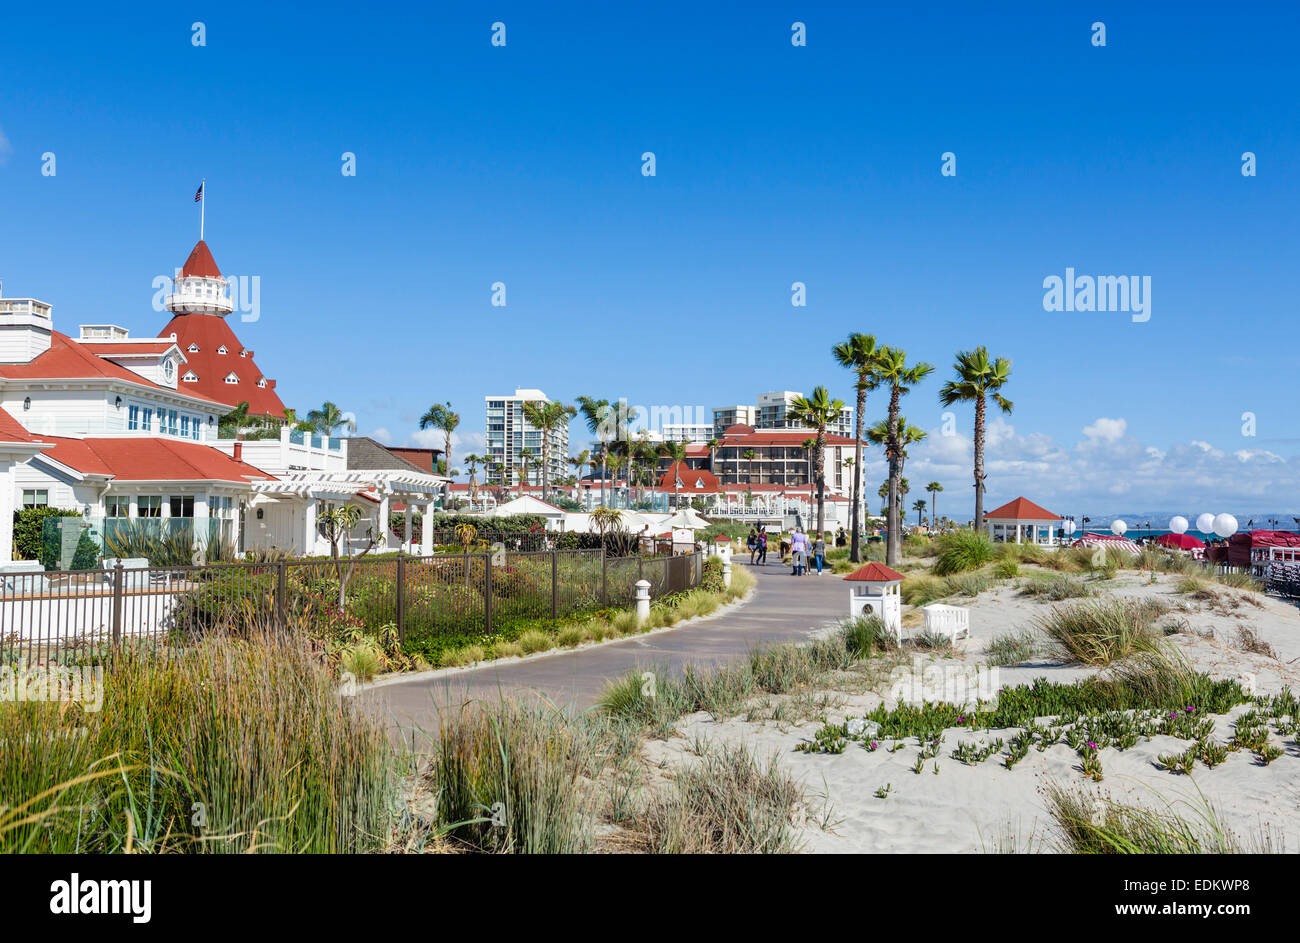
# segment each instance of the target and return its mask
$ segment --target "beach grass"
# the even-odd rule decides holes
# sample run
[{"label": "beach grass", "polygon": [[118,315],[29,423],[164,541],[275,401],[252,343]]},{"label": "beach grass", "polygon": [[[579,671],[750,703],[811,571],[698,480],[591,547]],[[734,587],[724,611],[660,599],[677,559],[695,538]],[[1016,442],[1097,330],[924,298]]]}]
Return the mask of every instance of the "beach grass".
[{"label": "beach grass", "polygon": [[1155,620],[1167,610],[1167,606],[1152,600],[1137,601],[1113,598],[1103,598],[1059,605],[1036,620],[1035,626],[1061,656],[1083,664],[1103,666],[1130,655],[1156,650],[1162,635],[1154,626]]}]

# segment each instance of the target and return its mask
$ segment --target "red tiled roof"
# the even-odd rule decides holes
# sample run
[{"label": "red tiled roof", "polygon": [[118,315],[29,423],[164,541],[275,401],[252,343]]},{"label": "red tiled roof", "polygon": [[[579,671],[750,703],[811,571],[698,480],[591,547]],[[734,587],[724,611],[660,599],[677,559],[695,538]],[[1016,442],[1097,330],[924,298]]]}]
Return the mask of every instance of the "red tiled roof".
[{"label": "red tiled roof", "polygon": [[273,476],[207,445],[160,438],[95,438],[77,439],[47,436],[53,447],[43,454],[84,474],[112,476],[116,481],[199,481],[212,480],[245,483],[251,480],[273,480]]},{"label": "red tiled roof", "polygon": [[222,405],[223,401],[212,398],[199,391],[182,388],[175,390],[160,385],[111,361],[99,356],[88,347],[57,331],[51,331],[51,347],[26,364],[0,364],[0,377],[16,379],[82,379],[107,378],[174,393],[178,392],[217,405]]},{"label": "red tiled roof", "polygon": [[1023,497],[1019,497],[1014,500],[1000,507],[985,513],[985,519],[1053,520],[1060,519],[1060,515],[1055,514]]},{"label": "red tiled roof", "polygon": [[39,441],[35,438],[8,412],[0,407],[0,441],[7,442],[14,442],[33,443]]},{"label": "red tiled roof", "polygon": [[[258,381],[264,376],[250,355],[242,358],[239,353],[246,349],[236,336],[224,317],[210,314],[176,315],[162,330],[163,335],[176,334],[177,343],[187,360],[185,372],[193,372],[198,378],[195,382],[178,381],[179,388],[214,400],[231,408],[248,401],[250,414],[283,418],[285,407],[274,388],[274,381],[268,380],[266,387],[258,387]],[[238,380],[234,383],[226,383],[225,378],[233,372]],[[219,355],[218,350],[224,346],[229,353]],[[192,353],[188,348],[195,344],[199,349]]]},{"label": "red tiled roof", "polygon": [[221,274],[205,241],[200,240],[192,250],[182,269],[182,276],[190,276],[220,278]]},{"label": "red tiled roof", "polygon": [[872,562],[847,575],[843,579],[849,581],[865,581],[878,582],[901,581],[905,577],[886,565],[876,562]]},{"label": "red tiled roof", "polygon": [[755,432],[754,427],[741,423],[737,423],[725,429],[723,435],[728,436],[749,434]]},{"label": "red tiled roof", "polygon": [[708,470],[691,468],[682,462],[675,462],[661,474],[658,483],[660,490],[670,493],[674,492],[676,479],[680,477],[681,483],[678,492],[715,493],[721,491],[721,485],[716,475]]}]

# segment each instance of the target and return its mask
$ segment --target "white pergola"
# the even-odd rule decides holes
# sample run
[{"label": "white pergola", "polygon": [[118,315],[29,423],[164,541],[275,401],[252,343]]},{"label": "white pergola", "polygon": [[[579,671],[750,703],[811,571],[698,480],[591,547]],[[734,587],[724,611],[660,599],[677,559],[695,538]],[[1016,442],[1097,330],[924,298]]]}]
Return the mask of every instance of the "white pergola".
[{"label": "white pergola", "polygon": [[[380,546],[385,549],[398,549],[389,545],[388,523],[392,501],[396,497],[405,505],[404,536],[400,546],[412,550],[413,515],[416,505],[423,505],[424,519],[429,520],[443,485],[450,479],[440,476],[401,470],[354,470],[342,472],[291,472],[275,480],[252,483],[254,495],[275,499],[301,500],[305,502],[304,541],[315,540],[317,502],[349,503],[364,500],[378,503],[379,522],[383,536]],[[423,554],[432,554],[433,527],[424,527],[419,551]]]},{"label": "white pergola", "polygon": [[1061,521],[1061,517],[1020,496],[1011,502],[985,514],[985,524],[989,538],[996,543],[1029,543],[1045,546],[1057,546],[1056,531]]}]

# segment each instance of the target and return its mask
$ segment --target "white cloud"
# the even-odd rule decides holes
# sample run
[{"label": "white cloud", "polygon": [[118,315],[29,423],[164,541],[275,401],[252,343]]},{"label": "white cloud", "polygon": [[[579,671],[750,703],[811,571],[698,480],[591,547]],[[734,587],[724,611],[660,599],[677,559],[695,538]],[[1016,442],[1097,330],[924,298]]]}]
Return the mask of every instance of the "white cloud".
[{"label": "white cloud", "polygon": [[1112,419],[1102,417],[1082,430],[1084,435],[1090,439],[1099,439],[1106,442],[1116,442],[1124,437],[1127,427],[1127,422],[1124,418]]}]

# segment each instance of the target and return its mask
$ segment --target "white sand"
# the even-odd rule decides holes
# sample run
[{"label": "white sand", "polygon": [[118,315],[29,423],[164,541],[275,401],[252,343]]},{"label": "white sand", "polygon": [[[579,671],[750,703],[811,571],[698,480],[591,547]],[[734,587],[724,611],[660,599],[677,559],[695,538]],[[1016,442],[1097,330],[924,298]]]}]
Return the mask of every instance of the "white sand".
[{"label": "white sand", "polygon": [[[1213,770],[1198,763],[1191,776],[1175,774],[1154,765],[1156,755],[1184,751],[1191,742],[1162,736],[1124,751],[1108,748],[1101,752],[1105,780],[1095,785],[1080,772],[1076,751],[1061,743],[1039,752],[1036,746],[1010,771],[1001,764],[1006,748],[976,767],[967,766],[950,755],[962,740],[1008,739],[1017,731],[947,731],[938,756],[939,774],[934,775],[932,758],[919,776],[912,769],[919,751],[915,737],[900,752],[870,751],[854,740],[838,755],[796,753],[795,746],[819,729],[821,721],[795,726],[730,719],[720,723],[696,714],[679,724],[682,737],[648,744],[647,756],[668,769],[685,757],[694,739],[746,744],[762,757],[773,755],[804,784],[813,816],[828,815],[829,830],[810,826],[803,831],[807,850],[817,852],[971,852],[999,850],[1009,843],[1042,851],[1050,826],[1040,791],[1047,780],[1157,807],[1172,801],[1185,816],[1195,816],[1203,793],[1244,843],[1253,846],[1266,828],[1276,850],[1300,851],[1300,752],[1293,739],[1272,734],[1272,743],[1286,749],[1285,755],[1263,767],[1249,751],[1238,751]],[[1263,608],[1243,604],[1225,614],[1194,602],[1195,611],[1173,613],[1198,631],[1214,630],[1216,640],[1181,633],[1170,637],[1197,669],[1230,679],[1253,675],[1256,693],[1272,694],[1288,685],[1300,693],[1300,614],[1294,605],[1258,596]],[[971,609],[972,638],[958,642],[958,660],[971,665],[981,664],[989,637],[1028,626],[1052,604],[1016,596],[1013,587],[1006,586],[973,600],[951,600]],[[1089,673],[1091,669],[1045,663],[999,670],[999,686],[1023,685],[1039,675],[1066,683]],[[1187,600],[1171,592],[1176,578],[1163,575],[1155,587],[1130,574],[1101,585],[1116,595],[1163,595],[1176,604]],[[828,716],[834,721],[861,715],[881,703],[896,704],[890,697],[870,694],[845,697],[843,706]],[[1278,652],[1277,660],[1231,647],[1239,625],[1247,626]],[[1215,739],[1225,744],[1232,734],[1232,720],[1247,708],[1243,706],[1216,721]],[[893,786],[887,798],[877,798],[874,791],[886,784]],[[1224,590],[1227,597],[1242,596],[1242,591]]]}]

